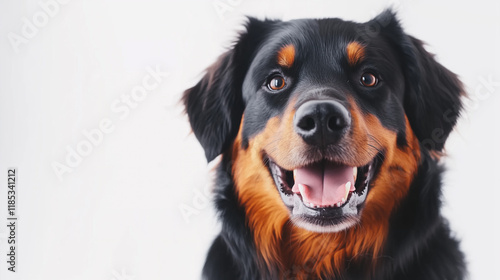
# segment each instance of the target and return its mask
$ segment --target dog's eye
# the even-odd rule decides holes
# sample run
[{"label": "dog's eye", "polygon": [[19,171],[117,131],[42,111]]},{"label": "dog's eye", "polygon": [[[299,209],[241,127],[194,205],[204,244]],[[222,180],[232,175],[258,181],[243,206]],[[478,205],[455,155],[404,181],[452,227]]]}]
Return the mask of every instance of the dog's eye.
[{"label": "dog's eye", "polygon": [[367,72],[365,73],[363,73],[360,79],[361,84],[366,87],[373,87],[377,85],[378,83],[378,79],[374,74]]},{"label": "dog's eye", "polygon": [[285,84],[285,79],[281,76],[274,76],[268,83],[268,88],[273,91],[279,90],[283,88],[284,88]]}]

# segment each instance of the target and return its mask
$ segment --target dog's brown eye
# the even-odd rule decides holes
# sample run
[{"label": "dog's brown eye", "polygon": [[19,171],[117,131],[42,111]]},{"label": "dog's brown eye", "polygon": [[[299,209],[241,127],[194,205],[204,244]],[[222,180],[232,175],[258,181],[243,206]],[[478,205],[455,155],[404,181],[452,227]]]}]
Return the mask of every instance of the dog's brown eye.
[{"label": "dog's brown eye", "polygon": [[278,90],[282,89],[285,85],[285,81],[283,77],[280,76],[276,76],[272,78],[268,84],[268,86],[270,90]]},{"label": "dog's brown eye", "polygon": [[378,83],[378,79],[374,74],[367,72],[362,75],[360,80],[363,86],[368,87],[373,87],[377,85]]}]

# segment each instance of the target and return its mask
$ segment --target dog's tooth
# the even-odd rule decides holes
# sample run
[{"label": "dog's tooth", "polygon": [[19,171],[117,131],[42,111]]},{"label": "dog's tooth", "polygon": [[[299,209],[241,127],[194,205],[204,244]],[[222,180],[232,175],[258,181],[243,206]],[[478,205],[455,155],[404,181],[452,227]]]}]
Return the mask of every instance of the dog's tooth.
[{"label": "dog's tooth", "polygon": [[357,167],[354,167],[353,170],[353,179],[354,177],[353,181],[355,182],[357,178]]},{"label": "dog's tooth", "polygon": [[305,185],[301,184],[298,184],[299,190],[301,194],[304,193],[305,193]]},{"label": "dog's tooth", "polygon": [[351,183],[349,180],[345,185],[345,194],[343,198],[344,202],[346,200],[349,194],[351,187]]}]

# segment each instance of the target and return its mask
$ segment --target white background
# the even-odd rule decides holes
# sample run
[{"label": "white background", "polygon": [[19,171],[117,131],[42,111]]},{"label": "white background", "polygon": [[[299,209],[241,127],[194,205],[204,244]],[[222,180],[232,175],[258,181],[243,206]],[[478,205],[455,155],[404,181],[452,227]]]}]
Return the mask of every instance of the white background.
[{"label": "white background", "polygon": [[[365,22],[390,5],[395,7],[407,32],[427,42],[439,61],[461,76],[471,96],[465,113],[447,145],[444,213],[467,255],[471,279],[500,279],[499,236],[499,143],[500,75],[499,66],[500,10],[498,1],[430,1],[270,1],[233,0],[207,1],[103,1],[75,0],[63,5],[44,21],[42,4],[50,0],[24,1],[0,0],[0,279],[91,279],[95,280],[198,279],[206,252],[219,227],[212,208],[204,203],[208,169],[201,148],[192,134],[178,101],[183,90],[197,82],[203,70],[229,46],[246,15],[284,19],[311,17],[337,17]],[[7,170],[10,166],[18,169],[18,229],[17,274],[7,271],[6,255],[8,233],[6,228]],[[83,132],[98,129],[102,119],[110,119],[114,130],[106,134],[78,164],[59,179],[53,168],[53,163],[67,164],[68,149],[74,149],[86,139]],[[148,67],[170,73],[126,117],[110,108],[123,96],[129,96],[148,74]],[[180,205],[197,208],[198,213],[185,218],[179,209]],[[23,35],[27,24],[35,22],[40,26]],[[217,12],[213,3],[231,8],[224,12]],[[11,42],[13,37],[25,38],[17,45]]]}]

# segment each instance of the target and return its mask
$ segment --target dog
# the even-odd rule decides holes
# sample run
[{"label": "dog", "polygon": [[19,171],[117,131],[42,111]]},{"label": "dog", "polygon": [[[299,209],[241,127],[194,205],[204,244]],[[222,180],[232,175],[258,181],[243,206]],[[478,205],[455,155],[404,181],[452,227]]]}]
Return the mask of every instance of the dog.
[{"label": "dog", "polygon": [[423,42],[404,32],[395,13],[389,8],[368,22],[358,23],[337,19],[261,20],[250,17],[234,45],[209,67],[199,82],[184,92],[182,101],[192,129],[204,150],[208,162],[221,155],[216,172],[214,203],[222,224],[222,230],[211,246],[202,272],[204,279],[384,279],[457,280],[467,276],[465,261],[457,240],[452,236],[447,222],[440,213],[442,165],[440,161],[446,139],[455,125],[462,109],[463,86],[456,75],[441,65],[425,50]]}]

